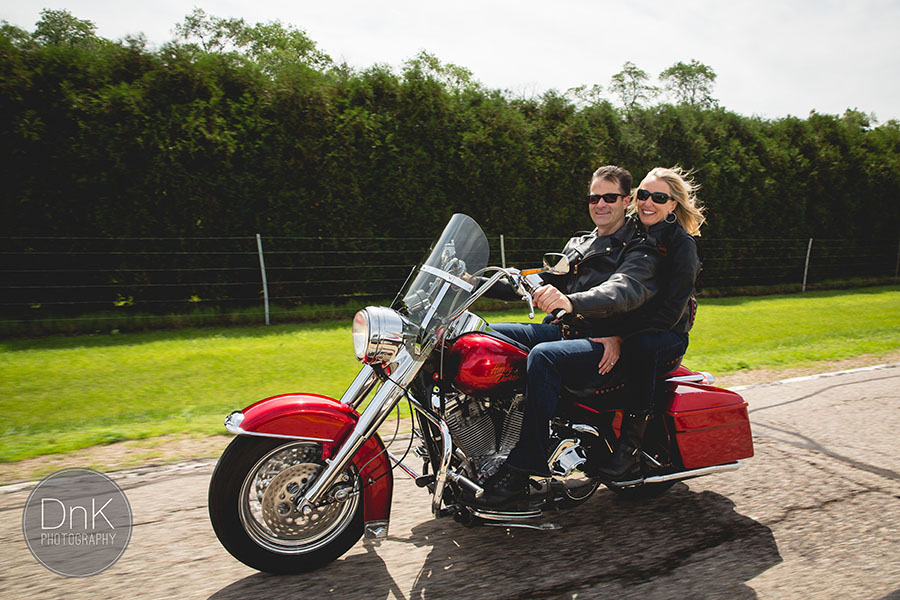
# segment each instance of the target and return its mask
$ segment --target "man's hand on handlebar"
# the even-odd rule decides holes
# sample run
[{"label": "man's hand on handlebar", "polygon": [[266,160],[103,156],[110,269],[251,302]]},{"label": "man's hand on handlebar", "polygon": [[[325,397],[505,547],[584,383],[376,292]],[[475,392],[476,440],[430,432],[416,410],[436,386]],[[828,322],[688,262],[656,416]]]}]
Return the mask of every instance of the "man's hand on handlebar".
[{"label": "man's hand on handlebar", "polygon": [[568,313],[573,312],[573,307],[571,302],[568,297],[555,287],[551,285],[544,285],[536,290],[533,296],[534,302],[537,307],[548,314],[552,314],[555,310],[560,309]]}]

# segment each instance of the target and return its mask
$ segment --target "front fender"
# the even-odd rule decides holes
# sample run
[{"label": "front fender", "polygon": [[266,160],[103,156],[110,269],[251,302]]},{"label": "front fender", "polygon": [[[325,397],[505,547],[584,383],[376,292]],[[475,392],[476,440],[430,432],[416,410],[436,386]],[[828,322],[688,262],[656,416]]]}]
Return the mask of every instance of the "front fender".
[{"label": "front fender", "polygon": [[[354,427],[359,418],[359,413],[335,399],[315,394],[286,394],[260,400],[241,411],[232,412],[225,420],[226,428],[233,433],[240,435],[250,435],[312,441],[322,444],[324,460],[331,457]],[[391,466],[381,438],[377,434],[365,442],[351,461],[359,470],[363,486],[364,518],[365,523],[389,520],[393,482]]]}]

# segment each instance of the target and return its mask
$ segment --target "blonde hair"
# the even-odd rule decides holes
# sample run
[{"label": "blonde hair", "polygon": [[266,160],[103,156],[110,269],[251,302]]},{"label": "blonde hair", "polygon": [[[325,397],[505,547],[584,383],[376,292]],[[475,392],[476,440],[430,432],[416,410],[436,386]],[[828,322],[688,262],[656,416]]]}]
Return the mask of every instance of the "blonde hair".
[{"label": "blonde hair", "polygon": [[[700,236],[700,228],[706,221],[704,214],[705,209],[696,197],[696,193],[700,186],[693,179],[693,171],[686,170],[679,166],[669,168],[657,167],[648,172],[644,179],[654,177],[665,181],[669,188],[671,197],[676,201],[676,206],[673,212],[678,223],[692,236]],[[629,209],[629,214],[635,213],[637,209],[637,203],[633,202]]]}]

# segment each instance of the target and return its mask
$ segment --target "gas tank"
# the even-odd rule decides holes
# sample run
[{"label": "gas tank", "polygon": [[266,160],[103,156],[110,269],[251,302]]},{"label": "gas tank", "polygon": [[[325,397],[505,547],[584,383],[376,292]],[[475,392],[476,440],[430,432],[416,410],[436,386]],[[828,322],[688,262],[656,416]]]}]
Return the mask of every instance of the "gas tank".
[{"label": "gas tank", "polygon": [[476,396],[484,396],[489,394],[509,392],[517,388],[523,388],[525,379],[527,352],[508,342],[480,332],[473,332],[461,336],[453,342],[445,359],[445,366],[449,368],[448,374],[456,370],[453,380],[455,387],[464,393]]}]

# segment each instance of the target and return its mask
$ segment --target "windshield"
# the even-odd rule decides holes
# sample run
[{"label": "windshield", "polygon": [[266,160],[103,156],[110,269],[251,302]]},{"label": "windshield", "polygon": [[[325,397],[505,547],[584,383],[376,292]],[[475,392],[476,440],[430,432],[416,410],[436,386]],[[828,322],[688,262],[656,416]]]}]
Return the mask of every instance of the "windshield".
[{"label": "windshield", "polygon": [[472,276],[477,274],[487,266],[489,257],[489,248],[487,239],[480,227],[472,218],[462,214],[455,214],[450,220],[439,238],[432,246],[424,262],[418,266],[393,304],[393,308],[403,314],[414,324],[420,328],[419,341],[423,341],[447,321],[448,317],[473,295],[477,283]]}]

